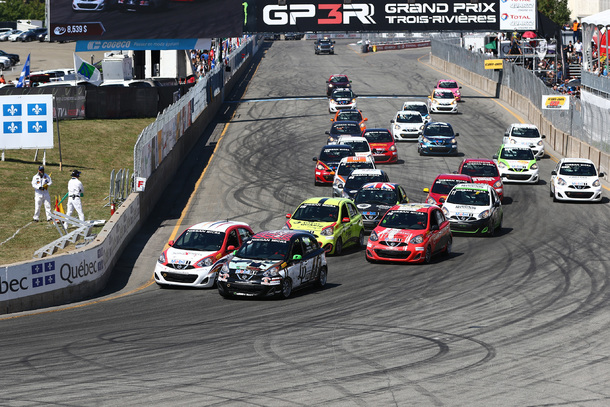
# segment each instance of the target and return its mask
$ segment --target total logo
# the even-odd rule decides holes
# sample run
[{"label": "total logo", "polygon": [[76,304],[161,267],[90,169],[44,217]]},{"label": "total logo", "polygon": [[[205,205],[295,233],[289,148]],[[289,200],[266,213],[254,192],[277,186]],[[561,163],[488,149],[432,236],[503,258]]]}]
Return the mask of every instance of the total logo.
[{"label": "total logo", "polygon": [[297,25],[297,19],[306,18],[315,18],[318,14],[317,25],[331,25],[350,24],[352,19],[356,18],[363,24],[376,24],[372,17],[374,16],[374,5],[371,3],[349,4],[338,3],[340,4],[299,4],[277,5],[268,5],[263,8],[263,20],[266,25],[280,26],[285,25]]},{"label": "total logo", "polygon": [[502,21],[506,21],[508,18],[508,14],[506,13],[502,13],[501,15],[501,19]]}]

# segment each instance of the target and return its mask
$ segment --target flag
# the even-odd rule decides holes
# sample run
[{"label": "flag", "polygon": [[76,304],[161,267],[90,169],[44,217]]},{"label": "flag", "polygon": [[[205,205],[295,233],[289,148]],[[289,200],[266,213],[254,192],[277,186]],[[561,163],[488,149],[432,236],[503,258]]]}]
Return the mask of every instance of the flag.
[{"label": "flag", "polygon": [[25,83],[25,78],[30,76],[30,54],[28,54],[28,56],[21,73],[17,84],[15,87],[24,87]]},{"label": "flag", "polygon": [[76,80],[85,80],[97,86],[102,82],[101,75],[100,71],[94,66],[88,63],[75,54],[74,55],[74,63],[76,75]]}]

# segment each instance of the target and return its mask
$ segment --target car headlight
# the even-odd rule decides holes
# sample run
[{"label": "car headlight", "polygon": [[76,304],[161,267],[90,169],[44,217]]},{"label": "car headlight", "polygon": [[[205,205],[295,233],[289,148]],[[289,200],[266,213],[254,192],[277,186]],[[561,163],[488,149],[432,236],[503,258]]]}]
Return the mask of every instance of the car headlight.
[{"label": "car headlight", "polygon": [[437,204],[435,200],[431,197],[429,197],[426,199],[426,203],[431,204],[437,205],[435,204]]},{"label": "car headlight", "polygon": [[442,210],[444,214],[448,219],[449,216],[449,210],[445,207],[443,205]]},{"label": "car headlight", "polygon": [[537,169],[538,169],[538,167],[537,163],[533,163],[530,167],[530,169],[534,170]]},{"label": "car headlight", "polygon": [[424,137],[422,137],[422,142],[425,143],[430,143],[430,140],[428,138]]},{"label": "car headlight", "polygon": [[457,144],[457,140],[455,139],[451,139],[451,144],[455,144],[453,145]]},{"label": "car headlight", "polygon": [[323,228],[320,233],[321,236],[332,236],[334,231],[334,223],[333,225]]},{"label": "car headlight", "polygon": [[342,189],[344,186],[344,184],[340,182],[336,182],[334,185],[334,187],[339,188],[337,189]]},{"label": "car headlight", "polygon": [[516,140],[512,139],[509,139],[509,143],[512,144],[516,144]]},{"label": "car headlight", "polygon": [[498,188],[502,188],[503,186],[502,182],[503,181],[499,180],[497,181],[493,184],[493,188],[498,189]]},{"label": "car headlight", "polygon": [[453,105],[457,104],[457,101],[455,100],[454,99],[451,103],[451,105]]},{"label": "car headlight", "polygon": [[331,84],[329,84],[328,87],[331,88],[334,86]]},{"label": "car headlight", "polygon": [[389,151],[396,151],[396,147],[395,145],[391,145],[389,149]]},{"label": "car headlight", "polygon": [[490,211],[488,210],[486,210],[484,211],[479,214],[479,218],[481,219],[485,219],[489,217],[490,215]]},{"label": "car headlight", "polygon": [[423,132],[423,130],[425,126],[422,124],[419,128],[420,133],[422,130]]},{"label": "car headlight", "polygon": [[411,239],[409,243],[414,244],[419,244],[423,243],[423,237],[422,235],[418,235]]},{"label": "car headlight", "polygon": [[228,274],[230,270],[229,266],[229,262],[225,262],[222,267],[221,269],[221,273],[226,273]]},{"label": "car headlight", "polygon": [[195,264],[197,267],[207,267],[211,266],[214,262],[213,260],[213,256],[209,256],[199,261]]},{"label": "car headlight", "polygon": [[556,179],[558,184],[558,185],[563,186],[567,185],[567,182],[562,178],[558,178]]},{"label": "car headlight", "polygon": [[374,241],[378,241],[378,236],[375,231],[372,231],[369,237],[369,240]]},{"label": "car headlight", "polygon": [[279,270],[280,270],[278,266],[277,266],[267,269],[263,274],[263,276],[272,277],[279,276]]},{"label": "car headlight", "polygon": [[318,164],[316,167],[316,169],[321,170],[325,170],[325,168],[322,164]]},{"label": "car headlight", "polygon": [[507,165],[503,162],[498,162],[497,165],[500,169],[506,169],[507,167]]},{"label": "car headlight", "polygon": [[333,136],[329,136],[328,140],[328,144],[335,143],[337,140],[337,138]]},{"label": "car headlight", "polygon": [[537,143],[538,146],[542,146],[543,145],[543,141],[541,140],[540,139]]},{"label": "car headlight", "polygon": [[394,127],[395,130],[400,130],[401,128],[402,127],[398,124],[395,124]]},{"label": "car headlight", "polygon": [[602,184],[600,184],[600,180],[598,179],[596,179],[592,184],[593,187],[598,187]]},{"label": "car headlight", "polygon": [[167,261],[166,257],[165,252],[162,252],[158,259],[158,262],[162,264],[165,264]]},{"label": "car headlight", "polygon": [[355,103],[356,101],[356,99],[352,99],[351,102],[351,103]]}]

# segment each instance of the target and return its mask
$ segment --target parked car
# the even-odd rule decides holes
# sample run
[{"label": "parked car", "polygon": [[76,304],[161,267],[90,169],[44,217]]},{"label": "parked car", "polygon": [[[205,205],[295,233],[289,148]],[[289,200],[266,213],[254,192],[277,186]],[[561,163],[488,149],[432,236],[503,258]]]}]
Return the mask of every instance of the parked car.
[{"label": "parked car", "polygon": [[0,57],[0,69],[4,70],[13,66],[13,62],[12,61],[9,57],[1,56]]},{"label": "parked car", "polygon": [[45,29],[45,31],[39,33],[36,37],[37,40],[41,42],[48,41],[49,41],[49,38],[48,29]]},{"label": "parked car", "polygon": [[16,65],[20,60],[20,58],[18,54],[7,53],[4,51],[0,50],[0,56],[2,56],[10,58],[12,62],[12,65]]},{"label": "parked car", "polygon": [[47,30],[46,28],[33,28],[23,32],[17,37],[17,41],[24,42],[30,42],[34,40],[36,40],[38,35],[44,33],[46,34]]},{"label": "parked car", "polygon": [[23,31],[15,29],[14,29],[0,33],[0,41],[8,41],[9,37],[14,34],[19,34]]},{"label": "parked car", "polygon": [[165,9],[169,6],[169,0],[117,0],[117,6],[120,11],[159,11]]},{"label": "parked car", "polygon": [[24,32],[21,30],[17,30],[15,31],[7,37],[7,40],[12,42],[16,42],[18,37]]},{"label": "parked car", "polygon": [[74,12],[83,11],[107,11],[117,6],[117,0],[72,0],[72,8]]}]

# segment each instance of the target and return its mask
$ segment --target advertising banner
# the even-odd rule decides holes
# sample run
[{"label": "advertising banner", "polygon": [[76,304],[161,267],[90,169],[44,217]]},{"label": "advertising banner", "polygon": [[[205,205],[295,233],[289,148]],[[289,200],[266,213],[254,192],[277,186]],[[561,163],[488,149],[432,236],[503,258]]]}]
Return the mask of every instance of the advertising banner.
[{"label": "advertising banner", "polygon": [[[242,36],[244,21],[244,7],[241,0],[183,0],[179,1],[161,0],[142,2],[134,0],[51,0],[49,5],[50,29],[50,37],[52,41],[73,40],[105,40],[156,39],[186,39],[232,37]],[[108,50],[132,49],[121,46]],[[167,44],[157,44],[161,47],[167,47]],[[171,48],[152,48],[145,49],[173,49]]]},{"label": "advertising banner", "polygon": [[569,95],[542,95],[542,109],[551,110],[569,110],[570,106],[569,99]]},{"label": "advertising banner", "polygon": [[498,31],[500,24],[500,0],[482,0],[474,2],[470,0],[426,0],[404,1],[400,3],[376,0],[346,2],[342,1],[323,2],[307,0],[291,0],[282,5],[276,0],[256,0],[255,14],[249,12],[245,15],[246,21],[245,32],[295,32],[322,31],[379,32],[406,31],[411,32],[434,31]]},{"label": "advertising banner", "polygon": [[499,69],[503,69],[503,59],[488,59],[490,60],[485,60],[484,64],[484,68],[487,69],[494,69],[492,70]]},{"label": "advertising banner", "polygon": [[0,119],[1,126],[0,135],[0,149],[53,149],[53,95],[4,95],[0,97],[1,114]]},{"label": "advertising banner", "polygon": [[535,31],[537,26],[536,23],[536,17],[537,7],[536,0],[502,0],[500,3],[500,30],[505,31],[526,31],[528,30]]}]

